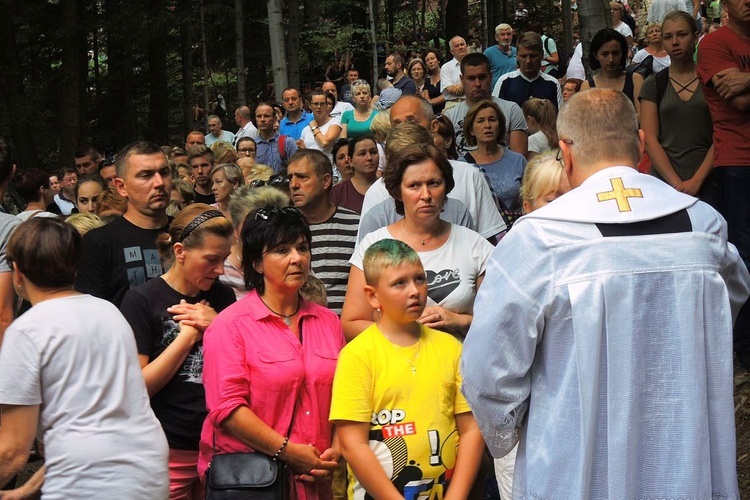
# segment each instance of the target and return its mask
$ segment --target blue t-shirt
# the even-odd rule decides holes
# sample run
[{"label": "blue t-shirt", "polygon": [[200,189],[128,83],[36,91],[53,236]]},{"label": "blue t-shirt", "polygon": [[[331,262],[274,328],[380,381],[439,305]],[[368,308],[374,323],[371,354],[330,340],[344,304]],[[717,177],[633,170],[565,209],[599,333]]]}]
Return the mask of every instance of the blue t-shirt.
[{"label": "blue t-shirt", "polygon": [[516,55],[518,50],[514,47],[510,47],[510,54],[506,54],[499,49],[497,45],[493,45],[484,51],[484,55],[489,58],[491,64],[492,78],[492,89],[501,75],[509,73],[517,69],[517,62]]},{"label": "blue t-shirt", "polygon": [[287,116],[280,121],[279,128],[279,135],[286,135],[293,138],[295,141],[300,139],[301,137],[302,130],[312,121],[313,117],[312,113],[303,111],[300,119],[296,122],[290,122]]},{"label": "blue t-shirt", "polygon": [[[520,188],[523,175],[527,162],[524,156],[505,148],[503,156],[500,160],[487,164],[474,164],[485,176],[490,186],[493,196],[498,198],[504,207],[509,211],[520,213],[522,207],[520,197]],[[465,161],[470,161],[466,157]]]}]

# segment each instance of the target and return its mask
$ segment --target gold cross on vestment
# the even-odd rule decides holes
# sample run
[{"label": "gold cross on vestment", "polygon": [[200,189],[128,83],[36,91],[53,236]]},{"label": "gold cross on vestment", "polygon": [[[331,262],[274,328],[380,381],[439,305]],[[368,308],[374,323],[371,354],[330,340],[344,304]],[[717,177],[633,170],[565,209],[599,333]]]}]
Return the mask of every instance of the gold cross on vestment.
[{"label": "gold cross on vestment", "polygon": [[626,212],[631,211],[631,207],[628,198],[632,197],[637,198],[643,198],[642,191],[637,188],[624,188],[622,178],[614,178],[609,180],[612,186],[612,191],[598,193],[597,198],[599,202],[612,200],[616,200],[619,212]]}]

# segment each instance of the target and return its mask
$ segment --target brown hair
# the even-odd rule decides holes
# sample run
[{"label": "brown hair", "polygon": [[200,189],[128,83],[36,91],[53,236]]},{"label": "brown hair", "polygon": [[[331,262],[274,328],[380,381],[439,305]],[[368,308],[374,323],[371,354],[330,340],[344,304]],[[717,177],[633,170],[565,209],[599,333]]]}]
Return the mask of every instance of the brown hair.
[{"label": "brown hair", "polygon": [[[167,259],[173,258],[173,244],[180,242],[187,248],[200,248],[203,243],[203,234],[208,233],[229,239],[233,233],[233,227],[230,221],[214,208],[206,204],[198,203],[186,207],[177,215],[170,225],[167,233],[162,233],[157,239],[157,247],[162,258]],[[219,215],[209,218],[209,212],[218,212]],[[204,216],[205,220],[199,221],[199,216]]]},{"label": "brown hair", "polygon": [[76,229],[57,218],[37,217],[24,222],[13,231],[8,242],[6,254],[9,263],[15,263],[19,271],[34,285],[39,288],[52,290],[72,287],[76,276],[79,262],[83,252],[83,243],[82,238]]},{"label": "brown hair", "polygon": [[474,122],[478,113],[483,110],[489,108],[494,110],[497,116],[499,124],[498,136],[496,137],[498,143],[501,143],[506,133],[506,128],[505,117],[497,104],[491,100],[482,100],[475,104],[467,113],[463,123],[463,133],[465,142],[469,146],[477,146],[477,141],[472,132]]},{"label": "brown hair", "polygon": [[96,209],[96,215],[102,216],[102,213],[107,212],[116,212],[120,215],[124,214],[127,210],[127,200],[121,195],[119,193],[115,187],[110,187],[101,193]]}]

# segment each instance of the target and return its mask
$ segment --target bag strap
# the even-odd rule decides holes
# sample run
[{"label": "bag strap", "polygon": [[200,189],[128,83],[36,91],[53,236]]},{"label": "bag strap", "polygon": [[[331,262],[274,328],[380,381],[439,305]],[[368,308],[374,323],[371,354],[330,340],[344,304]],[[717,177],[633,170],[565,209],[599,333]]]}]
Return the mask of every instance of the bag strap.
[{"label": "bag strap", "polygon": [[659,110],[660,104],[669,84],[669,68],[667,68],[657,73],[656,72],[654,76],[657,90],[657,111]]},{"label": "bag strap", "polygon": [[285,147],[287,136],[285,135],[280,135],[277,143],[279,152],[280,158],[282,162],[286,162],[286,152]]}]

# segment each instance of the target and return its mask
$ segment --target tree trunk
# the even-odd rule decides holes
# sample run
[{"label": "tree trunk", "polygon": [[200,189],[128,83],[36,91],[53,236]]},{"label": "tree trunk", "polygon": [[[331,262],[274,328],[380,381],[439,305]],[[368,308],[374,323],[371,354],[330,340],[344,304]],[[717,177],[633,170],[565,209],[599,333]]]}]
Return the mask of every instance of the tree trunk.
[{"label": "tree trunk", "polygon": [[[286,0],[288,25],[286,39],[286,51],[289,87],[299,88],[300,84],[300,67],[299,63],[300,43],[301,20],[299,0]],[[277,90],[276,96],[280,99],[283,88]]]},{"label": "tree trunk", "polygon": [[123,0],[105,0],[107,35],[108,79],[108,100],[102,115],[111,118],[107,121],[108,135],[108,143],[117,148],[136,140],[137,134],[137,121],[133,53],[134,40],[131,22],[129,18],[129,8],[125,6]]},{"label": "tree trunk", "polygon": [[148,5],[150,10],[148,36],[148,70],[149,92],[149,107],[148,124],[145,135],[147,140],[160,144],[167,144],[169,137],[169,99],[167,65],[167,25],[171,24],[171,20],[166,19],[167,14],[161,1],[152,0]]},{"label": "tree trunk", "polygon": [[455,36],[460,36],[466,38],[468,33],[468,11],[469,9],[467,0],[447,0],[445,15],[446,17],[446,43],[448,44],[450,39]]},{"label": "tree trunk", "polygon": [[612,23],[611,18],[609,0],[578,0],[578,12],[580,28],[580,40],[583,45],[583,56],[582,60],[587,74],[589,74],[588,56],[591,41],[594,35],[600,30],[606,27],[611,27]]},{"label": "tree trunk", "polygon": [[268,95],[269,99],[280,99],[282,90],[288,87],[287,63],[286,56],[281,0],[267,0],[268,18],[269,32],[271,52],[272,70],[274,81],[274,95]]},{"label": "tree trunk", "polygon": [[0,90],[10,117],[9,122],[19,168],[39,167],[35,141],[36,136],[29,121],[30,114],[26,106],[27,101],[24,89],[24,79],[16,41],[12,2],[11,0],[0,0],[0,9],[3,13],[0,17],[0,53],[4,54],[3,63],[3,69],[0,73]]},{"label": "tree trunk", "polygon": [[246,105],[246,98],[244,48],[244,27],[243,4],[243,0],[235,0],[234,4],[235,10],[235,36],[236,58],[237,97],[239,105]]},{"label": "tree trunk", "polygon": [[572,55],[573,51],[573,36],[572,31],[573,27],[571,5],[571,0],[562,0],[562,10],[563,38],[562,42],[563,50],[558,52],[561,57],[568,57]]},{"label": "tree trunk", "polygon": [[320,0],[304,0],[303,7],[304,5],[304,16],[305,26],[308,27],[309,26],[314,27],[318,25],[320,20],[322,3]]},{"label": "tree trunk", "polygon": [[[376,88],[378,73],[377,39],[375,17],[375,9],[374,0],[368,0],[368,4],[369,24],[371,35],[372,61],[372,89]],[[374,90],[373,95],[378,91]]]},{"label": "tree trunk", "polygon": [[[201,42],[202,50],[203,83],[203,100],[204,114],[206,124],[207,126],[207,118],[210,114],[210,106],[208,85],[209,79],[206,33],[205,18],[205,9],[203,0],[201,0],[200,7]],[[207,127],[204,127],[203,133],[208,133]]]},{"label": "tree trunk", "polygon": [[190,0],[179,0],[178,5],[180,20],[181,71],[182,79],[182,100],[181,105],[183,116],[183,136],[193,129],[193,105],[195,105],[193,83],[192,48],[192,12]]},{"label": "tree trunk", "polygon": [[81,18],[82,6],[80,0],[62,0],[62,22],[63,33],[61,74],[62,82],[60,91],[59,126],[60,138],[58,167],[74,165],[75,152],[81,140],[81,99],[83,82],[81,76],[81,58],[86,58],[85,39],[83,35]]}]

